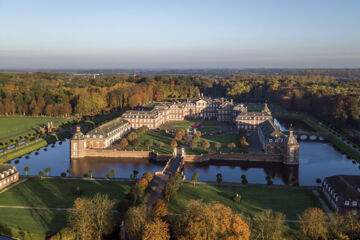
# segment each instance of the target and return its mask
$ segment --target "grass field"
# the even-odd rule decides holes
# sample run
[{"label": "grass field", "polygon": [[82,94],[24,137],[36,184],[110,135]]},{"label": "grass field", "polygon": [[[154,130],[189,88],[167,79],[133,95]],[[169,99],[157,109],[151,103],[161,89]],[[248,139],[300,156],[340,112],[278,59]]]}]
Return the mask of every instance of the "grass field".
[{"label": "grass field", "polygon": [[66,211],[42,210],[18,209],[1,209],[0,226],[0,234],[18,239],[45,239],[48,233],[51,234],[55,233],[61,229],[66,223]]},{"label": "grass field", "polygon": [[53,121],[53,123],[60,120],[60,121],[64,119],[60,118],[40,117],[39,117],[0,117],[0,139],[2,139],[13,135],[20,134],[23,132],[30,131],[34,128],[38,128],[41,124],[46,124],[49,122]]},{"label": "grass field", "polygon": [[[133,184],[132,182],[119,182],[97,181],[67,180],[31,179],[11,189],[0,195],[0,205],[11,206],[47,207],[52,208],[60,207],[61,208],[68,208],[72,207],[74,201],[77,196],[73,194],[78,186],[82,192],[81,197],[90,197],[97,193],[105,193],[109,195],[109,197],[117,202],[121,201],[128,192]],[[0,209],[0,216],[1,214],[3,209]]]},{"label": "grass field", "polygon": [[[76,180],[49,180],[31,179],[11,189],[0,195],[0,205],[9,206],[22,206],[37,207],[60,208],[71,208],[76,197],[78,197],[73,194],[78,185],[82,192],[81,197],[91,197],[96,193],[108,194],[110,198],[118,204],[129,191],[133,183],[129,182],[86,181]],[[46,210],[12,209],[0,208],[0,234],[14,237],[18,239],[44,239],[47,234],[56,232],[66,225],[66,211]]]},{"label": "grass field", "polygon": [[264,104],[246,104],[247,110],[250,112],[262,112],[260,111],[264,110]]},{"label": "grass field", "polygon": [[[275,211],[283,212],[289,220],[296,220],[298,214],[302,213],[307,207],[320,207],[320,205],[316,198],[311,191],[305,190],[270,189],[264,188],[239,187],[225,186],[220,186],[200,185],[194,186],[190,184],[184,184],[174,199],[169,205],[169,211],[175,213],[182,213],[190,199],[201,199],[206,202],[215,201],[230,207],[235,211],[250,216],[265,209],[272,209]],[[242,196],[242,201],[239,205],[231,199],[237,193]]]}]

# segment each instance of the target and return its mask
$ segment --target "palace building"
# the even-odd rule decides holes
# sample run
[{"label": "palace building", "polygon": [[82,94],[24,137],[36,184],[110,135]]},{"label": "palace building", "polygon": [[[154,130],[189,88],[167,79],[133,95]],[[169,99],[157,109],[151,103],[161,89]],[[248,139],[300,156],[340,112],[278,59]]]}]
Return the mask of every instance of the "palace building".
[{"label": "palace building", "polygon": [[119,117],[100,126],[90,131],[85,135],[81,131],[80,126],[77,127],[76,132],[73,136],[71,140],[71,157],[83,157],[85,149],[90,148],[97,149],[101,149],[109,147],[115,141],[120,139],[131,131],[131,126],[129,122]]},{"label": "palace building", "polygon": [[272,115],[266,103],[264,109],[260,112],[248,112],[247,107],[243,104],[235,104],[232,99],[230,101],[223,99],[202,98],[195,100],[164,102],[156,103],[152,109],[148,110],[129,110],[123,113],[121,117],[104,124],[92,130],[85,135],[78,129],[71,141],[71,158],[82,157],[86,155],[84,151],[87,149],[101,149],[109,147],[112,143],[126,135],[133,129],[137,129],[145,126],[151,129],[157,129],[163,124],[169,121],[179,121],[187,119],[194,120],[215,120],[221,122],[233,122],[238,130],[252,131],[257,133],[264,152],[268,154],[273,154],[282,155],[283,162],[287,164],[298,164],[299,145],[290,130],[290,134],[287,138],[274,124]]},{"label": "palace building", "polygon": [[360,217],[360,176],[352,175],[337,175],[335,176],[327,177],[323,180],[322,185],[322,193],[327,199],[330,204],[336,212],[342,215],[349,214]]},{"label": "palace building", "polygon": [[19,180],[19,173],[15,167],[7,164],[0,164],[0,190]]}]

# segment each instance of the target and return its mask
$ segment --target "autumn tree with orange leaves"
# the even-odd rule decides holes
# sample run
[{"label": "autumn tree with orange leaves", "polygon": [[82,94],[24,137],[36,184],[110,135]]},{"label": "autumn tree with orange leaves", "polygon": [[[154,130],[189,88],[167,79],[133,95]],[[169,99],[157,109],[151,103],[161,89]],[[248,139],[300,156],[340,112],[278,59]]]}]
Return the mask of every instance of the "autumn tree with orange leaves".
[{"label": "autumn tree with orange leaves", "polygon": [[250,230],[248,225],[244,222],[240,216],[233,212],[230,208],[218,203],[210,203],[204,204],[202,201],[194,200],[190,201],[181,219],[180,230],[174,231],[180,233],[180,236],[175,236],[179,239],[184,240],[196,239],[200,240],[215,239],[225,239],[250,240]]},{"label": "autumn tree with orange leaves", "polygon": [[169,228],[169,224],[168,224],[160,219],[159,218],[155,218],[154,221],[153,221],[146,223],[142,237],[142,240],[168,240],[170,239]]}]

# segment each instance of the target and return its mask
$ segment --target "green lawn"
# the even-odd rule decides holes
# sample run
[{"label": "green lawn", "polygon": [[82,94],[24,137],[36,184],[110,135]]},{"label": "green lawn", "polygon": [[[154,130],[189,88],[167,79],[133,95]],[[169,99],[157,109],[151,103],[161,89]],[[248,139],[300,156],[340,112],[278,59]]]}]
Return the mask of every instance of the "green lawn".
[{"label": "green lawn", "polygon": [[264,110],[264,104],[247,104],[246,106],[248,111],[251,112],[262,112],[260,111]]},{"label": "green lawn", "polygon": [[[78,185],[82,193],[81,197],[90,197],[97,193],[108,194],[110,198],[115,200],[117,202],[121,201],[128,192],[133,184],[132,182],[119,182],[97,181],[67,180],[49,180],[31,179],[11,189],[0,195],[0,205],[13,206],[20,206],[43,207],[55,208],[57,207],[68,208],[72,207],[74,201],[77,196],[73,194]],[[4,209],[0,209],[0,216],[3,210]]]},{"label": "green lawn", "polygon": [[[308,190],[297,190],[275,189],[244,187],[220,186],[210,186],[200,185],[194,186],[190,184],[184,184],[174,199],[169,205],[169,211],[175,213],[182,213],[190,199],[201,199],[206,202],[213,201],[219,202],[227,206],[231,207],[234,211],[242,213],[250,216],[257,212],[267,209],[272,209],[276,211],[282,212],[287,215],[287,219],[293,220],[297,219],[297,215],[301,213],[308,207],[321,207],[315,196]],[[242,201],[239,205],[231,199],[237,193],[242,196]]]},{"label": "green lawn", "polygon": [[66,211],[40,210],[18,209],[0,209],[0,234],[18,239],[45,239],[48,232],[50,234],[56,233],[59,230],[66,225]]},{"label": "green lawn", "polygon": [[[139,138],[140,145],[142,145],[143,146],[134,147],[130,146],[126,147],[126,150],[135,150],[152,151],[163,154],[170,154],[172,153],[172,149],[170,146],[171,141],[173,140],[173,136],[165,133],[157,132],[150,130],[149,132],[143,135]],[[153,142],[153,146],[148,148],[149,147],[144,147],[144,144],[147,139],[151,139]],[[157,147],[159,142],[163,142],[164,146],[161,148]]]},{"label": "green lawn", "polygon": [[[220,142],[221,144],[220,152],[244,152],[245,149],[239,148],[240,142],[240,135],[237,133],[232,133],[230,134],[220,135],[208,136],[204,136],[201,138],[207,140],[210,142],[211,146],[209,150],[211,152],[217,152],[217,151],[214,146],[215,142]],[[236,145],[236,148],[232,149],[230,149],[226,146],[233,141]]]},{"label": "green lawn", "polygon": [[32,128],[37,128],[42,124],[46,124],[52,121],[55,125],[55,122],[65,120],[61,118],[41,117],[0,117],[0,139],[4,138],[20,133],[27,131],[32,130]]},{"label": "green lawn", "polygon": [[171,126],[171,128],[176,130],[183,129],[185,130],[189,128],[191,131],[191,126],[197,123],[193,121],[170,121],[171,122],[165,124],[169,124],[167,125]]}]

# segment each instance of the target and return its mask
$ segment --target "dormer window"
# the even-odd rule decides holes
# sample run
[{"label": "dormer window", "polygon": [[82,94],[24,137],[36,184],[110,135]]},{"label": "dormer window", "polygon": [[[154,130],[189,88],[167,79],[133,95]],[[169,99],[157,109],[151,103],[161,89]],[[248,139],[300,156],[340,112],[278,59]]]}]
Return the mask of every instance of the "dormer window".
[{"label": "dormer window", "polygon": [[352,206],[357,206],[357,201],[352,201]]},{"label": "dormer window", "polygon": [[349,206],[350,202],[349,204],[349,201],[345,201],[344,205],[345,203],[345,206]]}]

